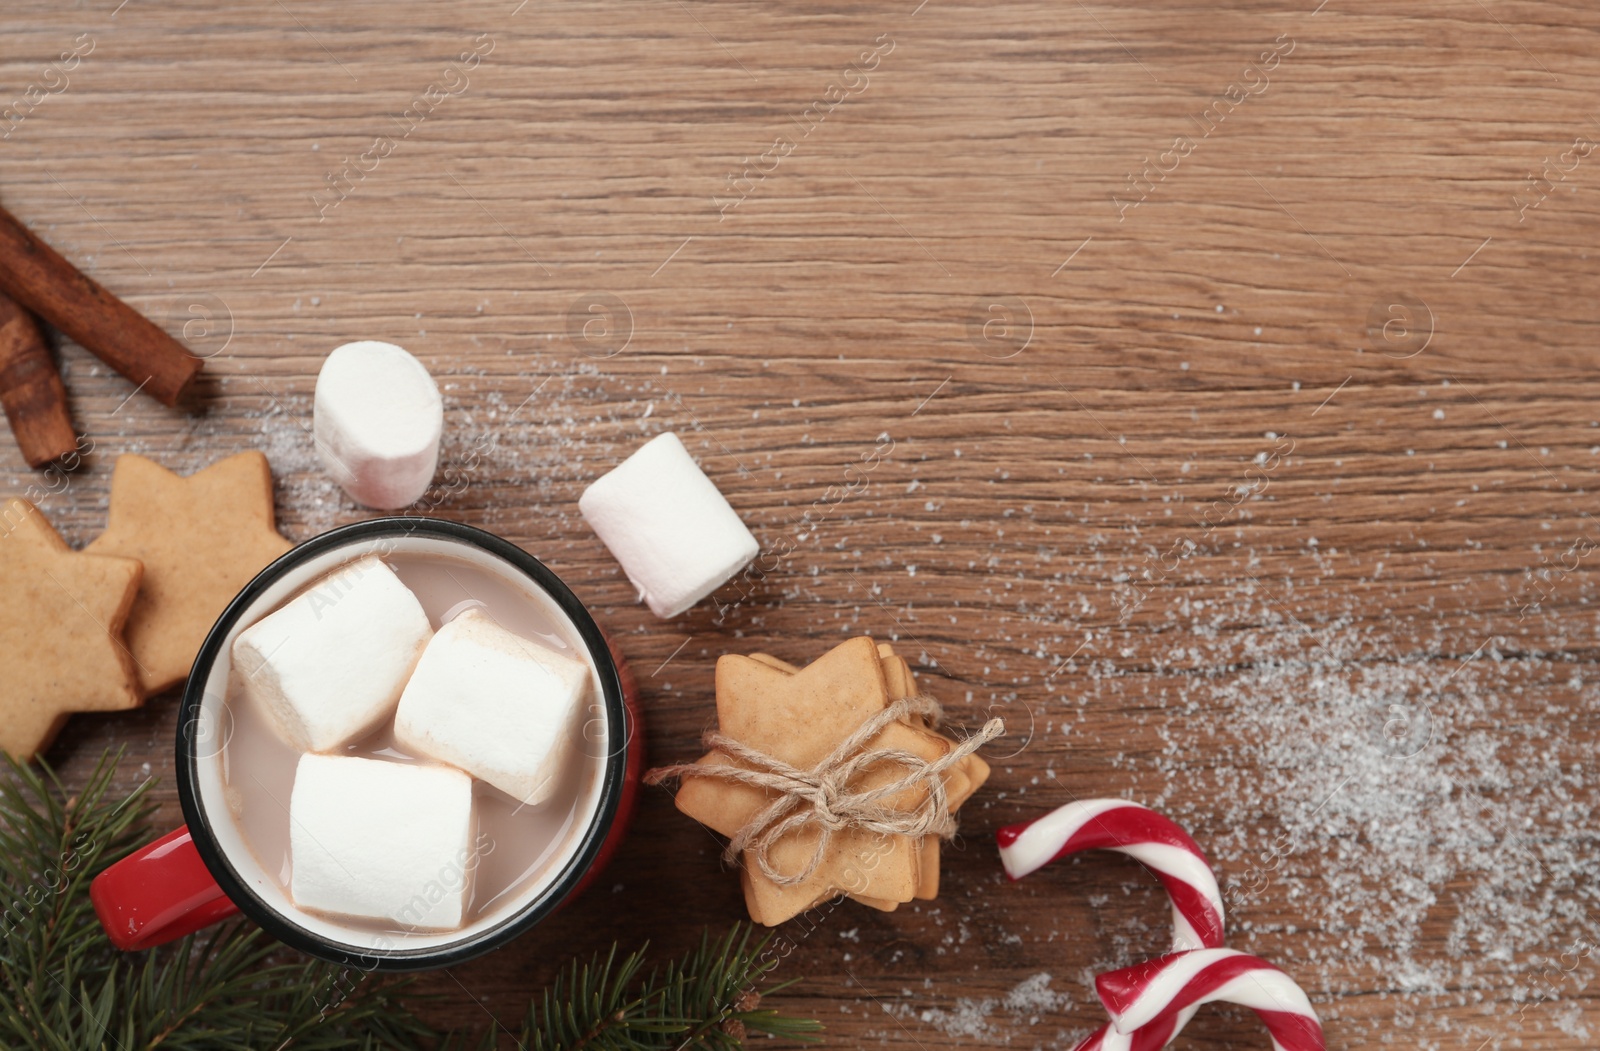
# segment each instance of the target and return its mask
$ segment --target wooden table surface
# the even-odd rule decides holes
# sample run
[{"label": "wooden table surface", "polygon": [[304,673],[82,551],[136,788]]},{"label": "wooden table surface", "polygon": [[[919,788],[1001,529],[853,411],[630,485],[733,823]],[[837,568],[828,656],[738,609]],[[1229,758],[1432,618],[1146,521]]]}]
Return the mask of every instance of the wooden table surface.
[{"label": "wooden table surface", "polygon": [[[828,1023],[830,1047],[1062,1046],[1101,1022],[1090,976],[1161,950],[1169,937],[1162,892],[1130,861],[1100,853],[1006,884],[991,843],[995,829],[1079,797],[1121,795],[1166,809],[1208,847],[1229,897],[1231,943],[1277,961],[1303,982],[1337,1047],[1580,1048],[1595,1042],[1596,764],[1594,489],[1600,458],[1594,270],[1600,223],[1600,9],[1571,0],[971,3],[379,3],[9,2],[0,18],[0,200],[94,276],[211,358],[193,411],[164,410],[70,344],[60,349],[76,422],[94,449],[63,489],[0,447],[4,489],[30,492],[75,545],[103,529],[112,463],[137,450],[185,473],[242,448],[271,457],[281,529],[296,541],[364,516],[319,469],[308,436],[314,375],[334,345],[367,337],[403,343],[431,368],[445,393],[448,463],[487,449],[435,513],[498,531],[551,564],[616,635],[643,683],[653,759],[696,757],[718,654],[764,650],[801,662],[856,633],[897,641],[960,726],[1000,713],[1012,727],[947,859],[942,898],[888,915],[845,904],[793,937],[783,1001]],[[736,877],[719,867],[717,843],[653,789],[602,888],[516,945],[429,981],[452,1024],[512,1018],[569,954],[647,938],[666,953],[742,915]],[[650,616],[575,507],[581,489],[651,434],[679,433],[779,564],[756,582],[668,623]],[[75,718],[49,755],[78,778],[107,746],[126,746],[125,784],[156,774],[165,819],[175,821],[172,694],[130,715]],[[1256,1021],[1224,1007],[1196,1019],[1185,1047],[1266,1046]]]}]

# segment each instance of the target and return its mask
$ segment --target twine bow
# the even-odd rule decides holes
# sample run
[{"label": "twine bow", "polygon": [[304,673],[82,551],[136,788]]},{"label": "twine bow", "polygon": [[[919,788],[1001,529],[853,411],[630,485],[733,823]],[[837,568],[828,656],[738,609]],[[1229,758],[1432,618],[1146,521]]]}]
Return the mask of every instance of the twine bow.
[{"label": "twine bow", "polygon": [[[722,857],[730,865],[747,851],[765,877],[782,886],[795,886],[809,879],[822,864],[834,834],[851,828],[888,835],[953,837],[958,823],[949,811],[943,774],[1004,731],[1003,720],[991,718],[978,733],[955,745],[947,754],[931,762],[902,749],[867,749],[870,742],[891,724],[919,714],[938,724],[943,710],[933,698],[918,696],[897,700],[868,720],[811,769],[804,771],[713,730],[702,739],[708,748],[724,752],[744,765],[682,764],[653,769],[644,776],[646,785],[687,776],[716,778],[778,793],[776,797],[733,835]],[[798,873],[782,873],[774,867],[768,855],[775,844],[786,836],[812,826],[820,830],[813,854]],[[856,790],[850,787],[865,771],[881,763],[899,764],[905,773],[874,788]],[[919,804],[908,810],[885,805],[885,801],[920,786],[928,790]]]}]

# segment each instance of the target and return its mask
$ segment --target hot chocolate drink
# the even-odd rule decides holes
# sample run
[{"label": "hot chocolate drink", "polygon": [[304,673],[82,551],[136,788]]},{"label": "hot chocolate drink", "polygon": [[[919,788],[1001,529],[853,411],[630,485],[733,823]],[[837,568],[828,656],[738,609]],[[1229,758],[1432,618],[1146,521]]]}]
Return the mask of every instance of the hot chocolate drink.
[{"label": "hot chocolate drink", "polygon": [[477,563],[443,554],[398,551],[357,559],[322,577],[245,629],[236,639],[225,704],[231,727],[219,756],[228,807],[255,859],[296,907],[352,927],[398,934],[449,930],[472,924],[554,876],[584,832],[583,801],[592,797],[609,749],[598,706],[599,684],[593,660],[561,612]]}]

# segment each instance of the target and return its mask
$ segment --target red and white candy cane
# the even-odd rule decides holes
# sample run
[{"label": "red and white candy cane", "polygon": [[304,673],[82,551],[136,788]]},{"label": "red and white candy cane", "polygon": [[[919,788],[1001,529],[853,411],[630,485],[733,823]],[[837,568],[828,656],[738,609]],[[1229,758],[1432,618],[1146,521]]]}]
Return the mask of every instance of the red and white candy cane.
[{"label": "red and white candy cane", "polygon": [[[1162,883],[1171,898],[1174,921],[1173,951],[1221,947],[1224,940],[1224,906],[1214,874],[1201,848],[1182,828],[1149,808],[1117,798],[1075,801],[1032,821],[1002,828],[997,835],[1002,862],[1010,879],[1017,880],[1053,860],[1090,849],[1107,849],[1125,854],[1143,863]],[[1156,1021],[1135,1034],[1122,1034],[1107,1024],[1077,1044],[1073,1051],[1155,1051],[1170,1042],[1194,1015],[1195,1007]]]},{"label": "red and white candy cane", "polygon": [[1287,974],[1258,957],[1227,949],[1203,949],[1176,953],[1096,977],[1096,989],[1117,1033],[1131,1036],[1134,1051],[1155,1051],[1177,1031],[1165,1035],[1160,1031],[1183,1012],[1211,1002],[1228,1002],[1248,1007],[1258,1015],[1270,1033],[1275,1051],[1326,1051],[1322,1025],[1304,992]]},{"label": "red and white candy cane", "polygon": [[1061,857],[1092,849],[1106,849],[1127,855],[1143,863],[1165,887],[1172,902],[1174,925],[1173,951],[1221,947],[1224,940],[1224,905],[1212,867],[1192,837],[1166,817],[1139,804],[1117,799],[1094,799],[1069,803],[1033,821],[1003,827],[997,834],[1000,856],[1008,876],[1015,881]]},{"label": "red and white candy cane", "polygon": [[1130,1034],[1121,1034],[1108,1023],[1091,1034],[1074,1047],[1073,1051],[1158,1051],[1172,1041],[1191,1019],[1198,1008],[1190,1007],[1170,1015],[1163,1016]]}]

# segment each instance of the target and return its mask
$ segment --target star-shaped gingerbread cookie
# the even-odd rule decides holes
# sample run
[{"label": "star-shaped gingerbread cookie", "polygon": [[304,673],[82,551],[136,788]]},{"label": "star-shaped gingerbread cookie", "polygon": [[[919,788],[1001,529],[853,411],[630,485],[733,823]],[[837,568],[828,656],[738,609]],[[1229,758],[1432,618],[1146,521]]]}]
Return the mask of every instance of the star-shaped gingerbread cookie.
[{"label": "star-shaped gingerbread cookie", "polygon": [[0,506],[0,651],[6,655],[5,686],[0,695],[0,748],[19,760],[31,759],[50,744],[71,712],[126,710],[142,703],[134,660],[120,638],[140,584],[142,568],[136,559],[74,552],[31,502],[12,498]]},{"label": "star-shaped gingerbread cookie", "polygon": [[[989,779],[990,767],[981,757],[974,753],[968,755],[944,774],[948,811],[953,814]],[[890,643],[877,643],[877,650],[885,681],[887,699],[890,703],[918,694],[915,678],[907,662],[895,653]],[[940,841],[937,836],[924,837],[920,850],[919,880],[914,898],[933,901],[938,895],[940,867]],[[876,898],[852,892],[846,892],[853,900],[881,911],[895,911],[903,900]],[[791,674],[798,672],[799,668],[769,654],[753,653],[750,658]],[[744,879],[747,898],[752,901],[760,899],[755,886],[765,878],[746,869]],[[913,724],[930,734],[938,734],[920,715]]]},{"label": "star-shaped gingerbread cookie", "polygon": [[141,687],[147,697],[184,681],[204,637],[227,604],[256,573],[293,545],[275,530],[270,468],[263,453],[251,451],[228,457],[188,477],[179,476],[147,458],[133,454],[120,455],[113,472],[108,530],[86,547],[89,552],[138,558],[145,566],[144,578],[127,627],[128,645],[139,668]]},{"label": "star-shaped gingerbread cookie", "polygon": [[[715,675],[720,733],[800,769],[810,770],[855,730],[890,703],[876,646],[870,638],[860,637],[846,642],[795,673],[749,657],[730,655],[719,659]],[[746,869],[744,883],[752,917],[773,926],[805,910],[821,898],[844,892],[860,897],[899,901],[910,900],[920,885],[920,849],[910,837],[847,829],[837,833],[817,872],[800,884],[783,886]],[[776,796],[768,790],[686,773],[676,799],[679,810],[725,835],[732,835]],[[929,763],[948,753],[949,742],[902,723],[891,723],[870,742],[867,748],[906,751]],[[799,872],[815,850],[819,832],[813,825],[775,842],[769,858],[779,872]],[[902,770],[887,763],[864,773],[854,787],[864,789],[895,781]],[[884,803],[896,809],[913,810],[927,799],[927,788],[906,789]],[[699,765],[734,764],[732,757],[716,750],[699,761]]]}]

